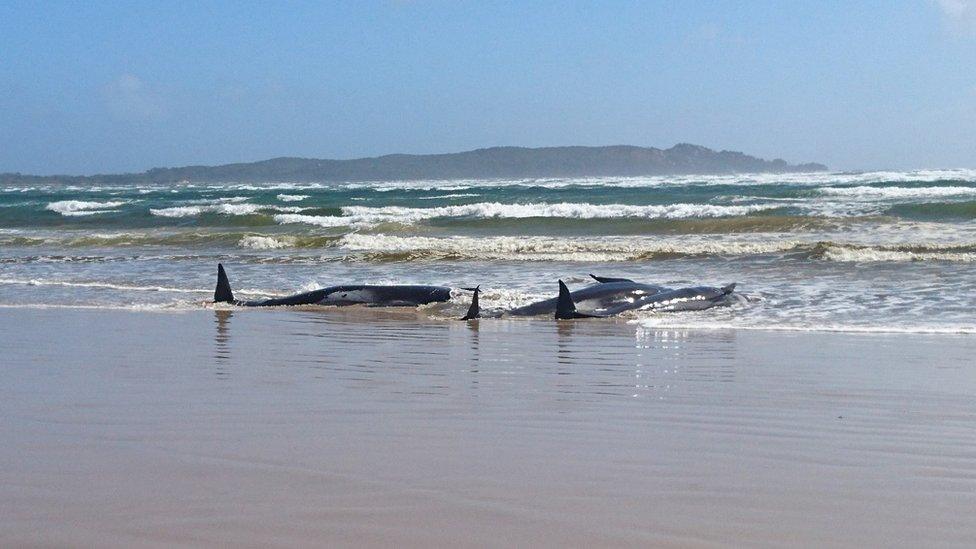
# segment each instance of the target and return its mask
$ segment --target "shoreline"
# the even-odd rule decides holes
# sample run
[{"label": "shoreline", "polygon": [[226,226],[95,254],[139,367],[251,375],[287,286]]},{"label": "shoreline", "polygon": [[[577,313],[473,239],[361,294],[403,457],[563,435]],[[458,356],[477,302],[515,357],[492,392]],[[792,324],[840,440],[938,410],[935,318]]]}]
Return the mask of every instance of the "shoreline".
[{"label": "shoreline", "polygon": [[[627,314],[622,314],[615,317],[568,321],[575,322],[626,324],[647,330],[678,330],[692,332],[744,331],[749,332],[830,334],[877,335],[959,336],[964,337],[976,335],[976,325],[949,327],[902,327],[842,325],[814,326],[760,326],[725,324],[687,324],[668,322],[689,313],[664,313],[650,317],[637,317]],[[24,304],[0,303],[0,309],[28,310],[105,311],[133,313],[189,314],[218,311],[238,311],[246,314],[280,312],[329,314],[333,312],[340,314],[352,310],[365,311],[364,319],[377,309],[355,306],[296,306],[262,307],[263,311],[240,307],[216,306],[208,301],[198,307],[170,304],[157,305],[147,304],[134,305],[56,304],[30,303]],[[425,314],[424,309],[389,307],[387,312],[402,313],[404,317],[444,323],[463,323],[460,319],[450,316]],[[479,322],[560,322],[545,315],[536,317],[494,317],[478,319]],[[465,307],[458,303],[459,310]]]}]

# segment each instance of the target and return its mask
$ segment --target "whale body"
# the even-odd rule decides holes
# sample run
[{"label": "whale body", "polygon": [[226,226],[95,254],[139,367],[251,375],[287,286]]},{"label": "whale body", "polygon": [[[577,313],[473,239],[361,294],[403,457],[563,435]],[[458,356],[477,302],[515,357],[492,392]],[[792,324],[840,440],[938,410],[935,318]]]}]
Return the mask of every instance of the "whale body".
[{"label": "whale body", "polygon": [[235,299],[227,276],[222,264],[218,264],[218,278],[214,296],[214,303],[227,303],[247,307],[291,306],[304,305],[326,305],[339,306],[360,304],[370,306],[415,306],[438,302],[445,302],[451,300],[451,288],[440,286],[414,285],[341,285],[328,287],[278,298],[244,301]]},{"label": "whale body", "polygon": [[670,312],[703,310],[721,306],[728,306],[738,301],[733,295],[736,284],[733,283],[720,288],[704,286],[670,289],[628,300],[600,309],[588,314],[578,312],[577,303],[563,281],[558,280],[559,290],[554,317],[559,320],[607,317],[633,310]]},{"label": "whale body", "polygon": [[[608,317],[632,310],[671,312],[700,310],[729,305],[739,301],[733,294],[735,283],[721,288],[703,286],[674,289],[661,286],[639,283],[629,279],[591,276],[597,282],[572,293],[560,279],[558,296],[488,316],[535,316],[552,313],[556,319],[595,318]],[[476,287],[471,306],[462,321],[482,317],[478,302],[478,290]],[[577,310],[578,305],[589,313],[582,313]]]},{"label": "whale body", "polygon": [[[663,286],[639,283],[629,279],[600,277],[594,275],[590,275],[597,282],[584,288],[571,292],[572,301],[585,309],[592,310],[603,310],[622,305],[670,290]],[[544,314],[552,314],[557,310],[558,298],[551,298],[507,311],[503,314],[514,316],[536,316]]]}]

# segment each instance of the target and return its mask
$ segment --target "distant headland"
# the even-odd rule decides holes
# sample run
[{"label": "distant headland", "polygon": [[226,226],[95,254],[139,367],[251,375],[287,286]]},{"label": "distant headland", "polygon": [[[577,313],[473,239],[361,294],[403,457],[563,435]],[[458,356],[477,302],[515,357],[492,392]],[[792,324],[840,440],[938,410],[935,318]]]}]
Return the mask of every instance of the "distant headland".
[{"label": "distant headland", "polygon": [[681,143],[667,149],[632,146],[577,146],[534,148],[512,147],[492,147],[457,153],[422,155],[396,154],[367,158],[340,160],[284,157],[255,162],[208,166],[191,166],[171,168],[154,168],[142,173],[108,174],[85,176],[36,176],[13,173],[0,174],[0,183],[32,183],[110,184],[200,182],[290,182],[343,181],[547,178],[560,177],[677,175],[684,174],[776,173],[826,171],[828,167],[817,163],[791,164],[781,159],[767,160],[732,151],[717,151],[701,146]]}]

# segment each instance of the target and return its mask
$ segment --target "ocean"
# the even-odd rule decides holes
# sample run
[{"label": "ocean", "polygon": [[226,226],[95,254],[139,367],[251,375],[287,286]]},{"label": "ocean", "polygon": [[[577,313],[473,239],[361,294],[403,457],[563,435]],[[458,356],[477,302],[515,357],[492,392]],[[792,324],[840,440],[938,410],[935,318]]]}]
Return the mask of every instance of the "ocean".
[{"label": "ocean", "polygon": [[[481,284],[483,309],[498,311],[555,295],[560,277],[573,289],[588,283],[588,273],[670,286],[736,284],[745,299],[735,307],[690,313],[632,313],[624,319],[647,328],[939,333],[976,333],[976,170],[933,170],[927,171],[560,179],[349,182],[339,183],[197,183],[102,186],[0,185],[0,307],[70,307],[151,310],[183,310],[210,307],[217,262],[224,262],[238,297],[276,296],[341,283],[417,283],[466,287]],[[433,318],[449,320],[464,314],[469,299],[461,291],[452,303],[432,306],[421,312]]]}]

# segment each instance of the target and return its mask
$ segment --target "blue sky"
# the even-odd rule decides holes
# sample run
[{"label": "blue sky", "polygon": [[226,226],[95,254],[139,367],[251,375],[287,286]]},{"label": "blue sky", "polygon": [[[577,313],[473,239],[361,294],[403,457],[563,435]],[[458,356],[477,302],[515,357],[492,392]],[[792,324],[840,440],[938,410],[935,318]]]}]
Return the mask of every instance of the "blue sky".
[{"label": "blue sky", "polygon": [[820,161],[838,169],[976,167],[976,0],[841,2],[474,2],[406,1],[318,3],[187,2],[183,3],[21,2],[0,2],[0,171],[48,174],[140,171],[151,167],[248,161],[278,156],[345,158],[400,152],[434,153],[498,145],[534,146],[627,144],[666,147],[682,141],[795,161]]}]

